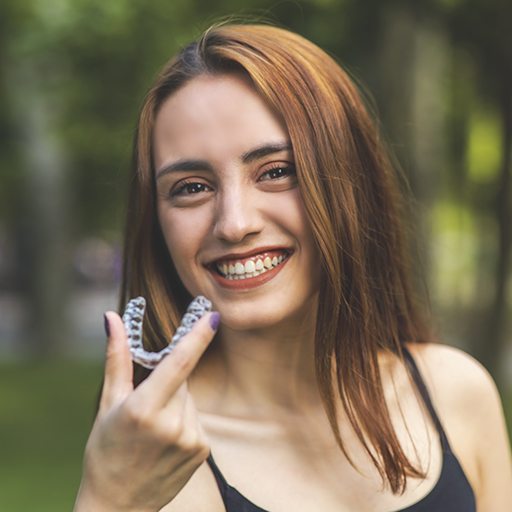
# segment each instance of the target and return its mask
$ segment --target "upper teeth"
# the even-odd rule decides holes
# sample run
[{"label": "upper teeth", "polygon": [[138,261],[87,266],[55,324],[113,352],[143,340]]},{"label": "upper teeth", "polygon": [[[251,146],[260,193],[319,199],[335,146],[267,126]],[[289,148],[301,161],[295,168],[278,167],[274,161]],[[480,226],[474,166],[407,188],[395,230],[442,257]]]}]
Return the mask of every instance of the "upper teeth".
[{"label": "upper teeth", "polygon": [[248,260],[244,263],[241,261],[235,261],[228,263],[217,264],[217,268],[219,272],[229,279],[244,279],[250,277],[254,277],[260,274],[264,273],[280,264],[286,257],[286,254],[272,257],[267,256]]}]

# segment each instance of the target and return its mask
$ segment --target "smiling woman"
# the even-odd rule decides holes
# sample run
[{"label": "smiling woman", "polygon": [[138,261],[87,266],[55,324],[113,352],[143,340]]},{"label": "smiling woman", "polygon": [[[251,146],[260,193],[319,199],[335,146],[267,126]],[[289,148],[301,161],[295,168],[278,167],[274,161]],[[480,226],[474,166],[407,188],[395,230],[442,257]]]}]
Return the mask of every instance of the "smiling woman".
[{"label": "smiling woman", "polygon": [[298,187],[293,154],[287,131],[243,74],[233,72],[228,74],[199,76],[188,82],[163,103],[156,117],[153,153],[157,179],[157,205],[158,219],[171,259],[181,281],[192,296],[203,294],[211,299],[222,315],[224,328],[242,329],[271,326],[275,329],[283,322],[295,322],[306,313],[304,309],[318,289],[317,253]]},{"label": "smiling woman", "polygon": [[[339,65],[313,43],[283,29],[260,25],[225,25],[212,27],[166,64],[144,103],[138,126],[127,226],[121,307],[137,294],[146,298],[147,311],[143,331],[144,349],[158,351],[168,346],[175,330],[185,335],[151,373],[137,365],[133,374],[125,330],[117,313],[106,313],[108,344],[104,386],[98,416],[86,449],[83,478],[75,511],[96,510],[227,512],[288,511],[475,511],[506,511],[512,497],[510,453],[501,408],[492,380],[476,361],[459,351],[435,343],[411,287],[401,216],[404,212],[395,174],[377,129],[352,81]],[[183,320],[196,322],[187,334],[178,327],[192,297],[206,295],[217,311],[195,318],[193,303]]]}]

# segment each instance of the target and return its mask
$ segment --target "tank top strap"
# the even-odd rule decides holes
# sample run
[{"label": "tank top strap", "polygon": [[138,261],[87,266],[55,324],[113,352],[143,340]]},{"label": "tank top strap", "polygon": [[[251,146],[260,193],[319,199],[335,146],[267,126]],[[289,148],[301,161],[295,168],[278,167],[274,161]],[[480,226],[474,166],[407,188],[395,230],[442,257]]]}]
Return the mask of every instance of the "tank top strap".
[{"label": "tank top strap", "polygon": [[235,488],[229,485],[216,463],[211,452],[210,451],[207,461],[213,473],[223,501],[226,512],[269,512],[259,507],[245,497]]},{"label": "tank top strap", "polygon": [[414,381],[426,407],[432,419],[440,437],[441,444],[444,451],[452,452],[444,429],[433,404],[431,397],[417,365],[412,355],[405,345],[402,345],[403,352],[405,359]]},{"label": "tank top strap", "polygon": [[221,472],[213,458],[211,451],[207,459],[208,464],[213,473],[223,500],[225,503],[227,496],[229,485]]}]

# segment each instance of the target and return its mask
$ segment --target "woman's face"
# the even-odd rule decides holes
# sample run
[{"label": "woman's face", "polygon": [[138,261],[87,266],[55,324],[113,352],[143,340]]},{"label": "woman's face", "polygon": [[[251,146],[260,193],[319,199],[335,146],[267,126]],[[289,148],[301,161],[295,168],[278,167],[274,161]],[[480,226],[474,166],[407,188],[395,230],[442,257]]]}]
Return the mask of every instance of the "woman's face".
[{"label": "woman's face", "polygon": [[220,311],[223,323],[235,330],[256,329],[287,321],[302,320],[311,307],[315,307],[319,272],[318,257],[297,184],[292,150],[286,129],[253,89],[247,79],[239,75],[230,74],[217,76],[201,76],[193,79],[166,100],[158,113],[154,133],[154,151],[158,217],[167,246],[177,271],[184,285],[193,296],[201,294],[213,301],[214,308]]}]

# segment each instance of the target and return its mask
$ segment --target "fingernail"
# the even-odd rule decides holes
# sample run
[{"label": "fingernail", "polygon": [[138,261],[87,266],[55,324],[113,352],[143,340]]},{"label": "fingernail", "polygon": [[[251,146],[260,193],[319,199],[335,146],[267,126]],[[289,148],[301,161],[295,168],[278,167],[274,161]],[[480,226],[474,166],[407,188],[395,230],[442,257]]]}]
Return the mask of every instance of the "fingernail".
[{"label": "fingernail", "polygon": [[110,329],[109,322],[108,318],[106,314],[104,314],[104,327],[106,335],[109,339],[110,335]]},{"label": "fingernail", "polygon": [[215,331],[217,330],[220,322],[220,313],[218,312],[213,312],[211,315],[209,320],[212,330]]}]

